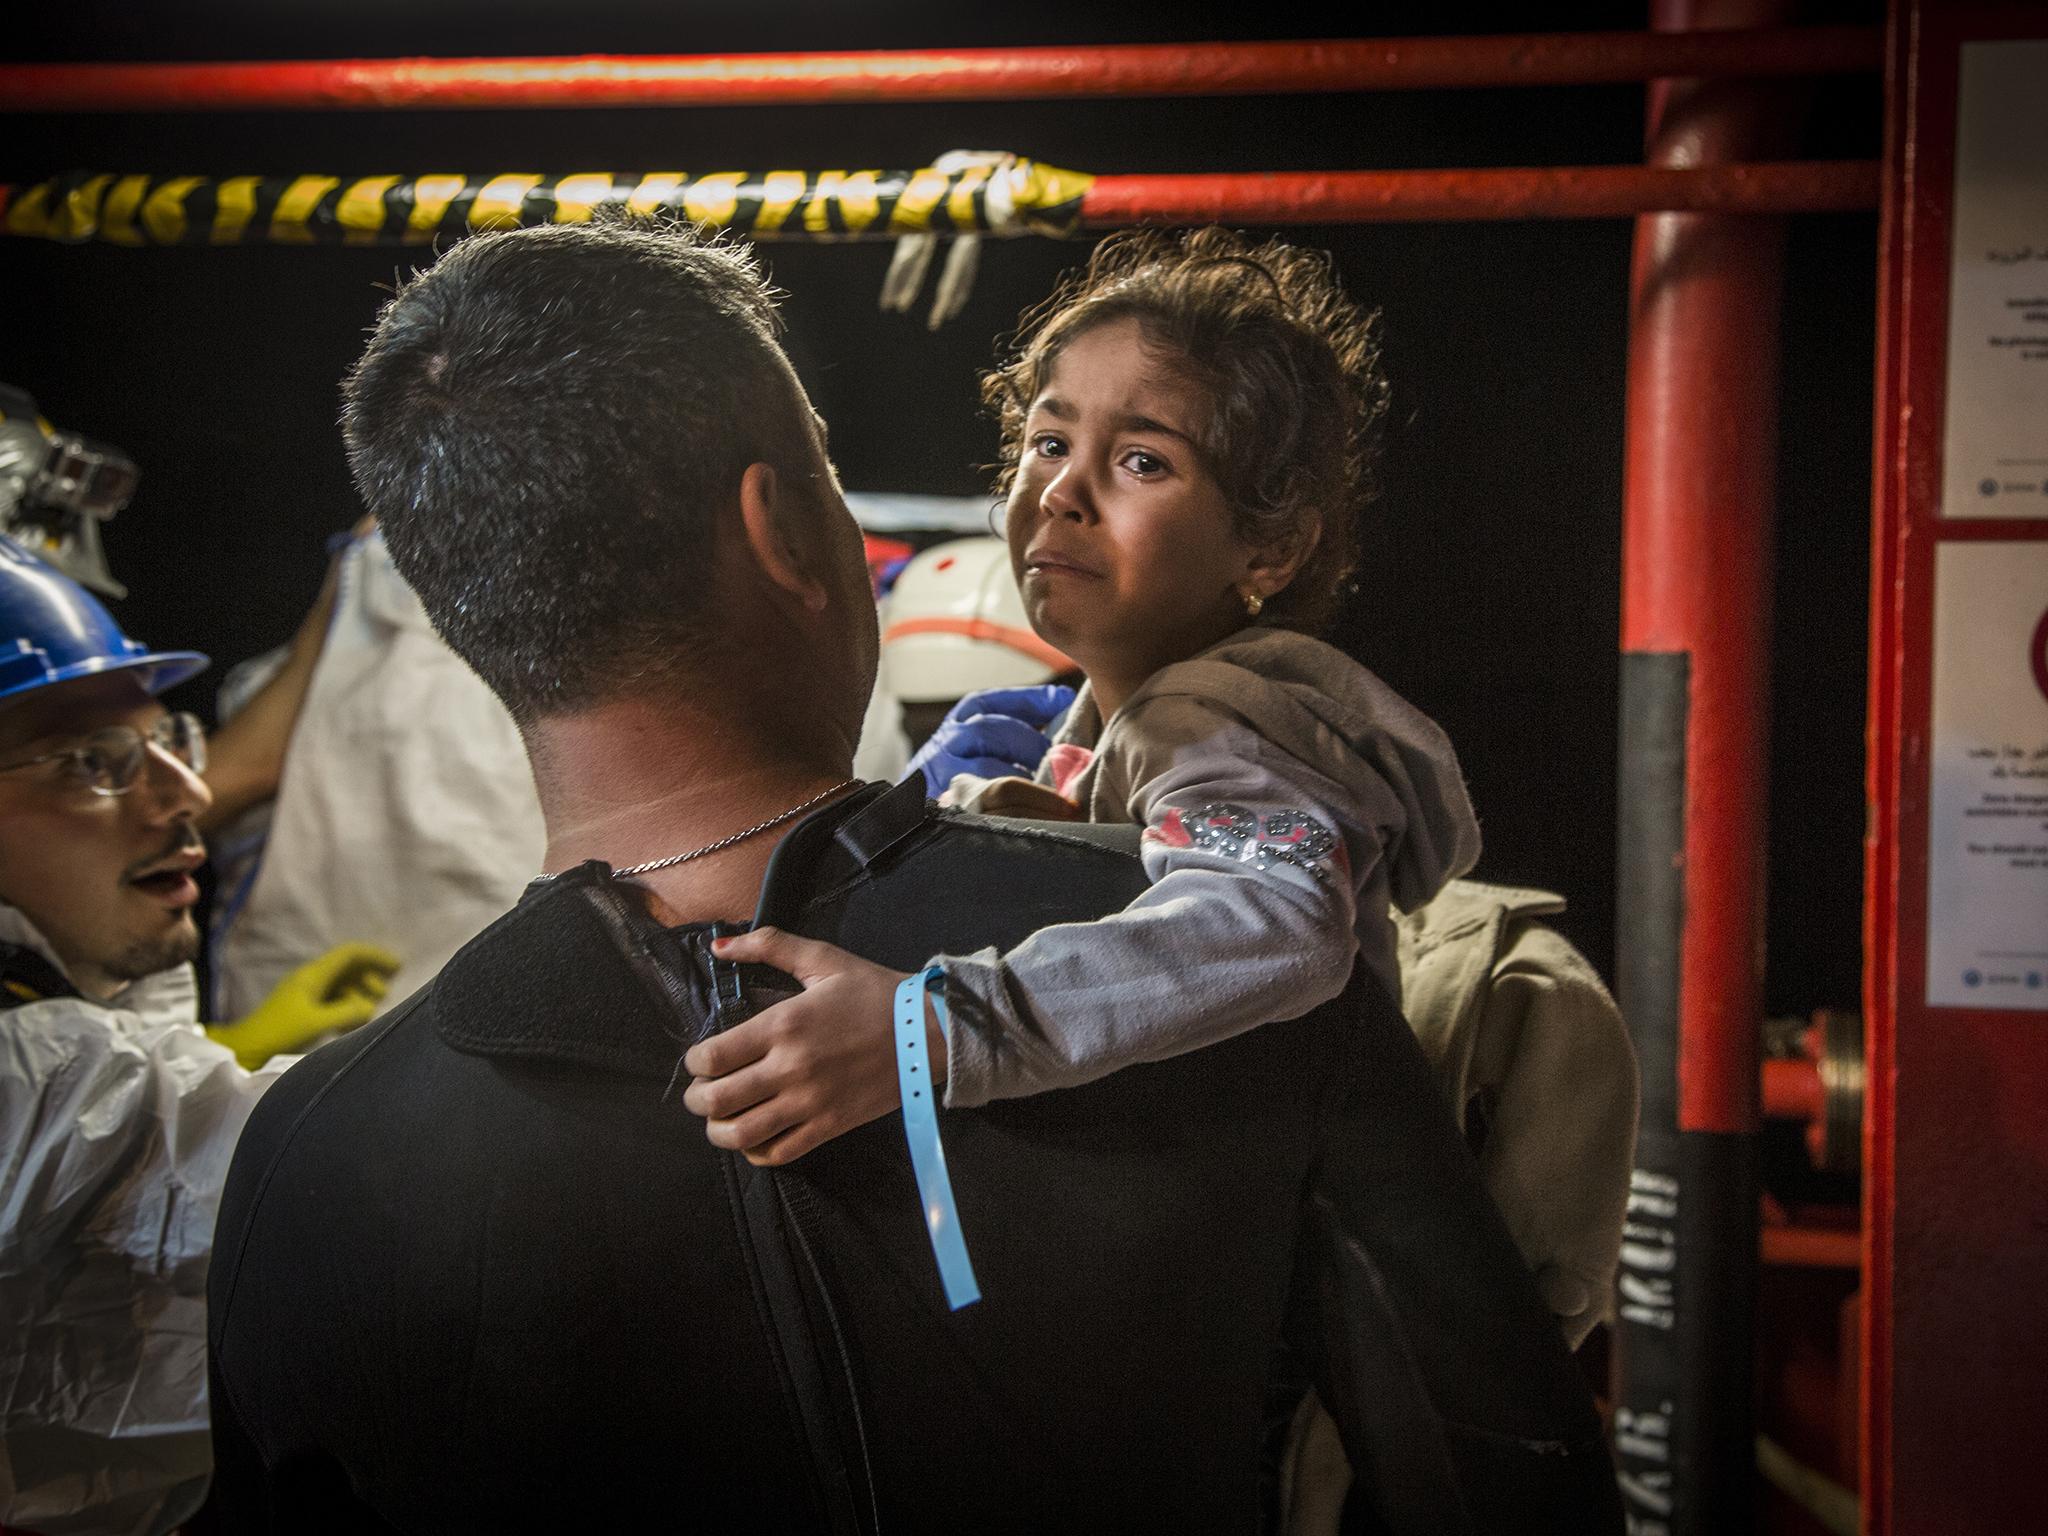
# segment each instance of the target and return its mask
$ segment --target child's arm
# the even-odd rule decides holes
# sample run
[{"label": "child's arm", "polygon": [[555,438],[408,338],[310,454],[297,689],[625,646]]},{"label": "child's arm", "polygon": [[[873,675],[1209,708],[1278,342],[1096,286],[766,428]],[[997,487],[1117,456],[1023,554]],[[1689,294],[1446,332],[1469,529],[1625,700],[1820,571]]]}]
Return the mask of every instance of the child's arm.
[{"label": "child's arm", "polygon": [[[1325,819],[1336,813],[1295,793],[1281,807],[1268,776],[1205,757],[1200,770],[1155,775],[1133,793],[1148,808],[1143,859],[1155,884],[1124,911],[1094,922],[1047,927],[1013,951],[938,958],[945,969],[952,1039],[927,1019],[934,1081],[945,1083],[950,1107],[1089,1081],[1132,1063],[1176,1055],[1273,1019],[1295,1017],[1338,993],[1349,976],[1354,954],[1351,859]],[[803,992],[690,1049],[683,1064],[693,1077],[683,1103],[706,1120],[709,1140],[764,1166],[778,1166],[899,1106],[891,1017],[894,989],[906,976],[824,943],[766,928],[716,942],[719,960],[774,965],[802,983]],[[1256,756],[1261,743],[1228,735],[1221,749]]]},{"label": "child's arm", "polygon": [[1359,887],[1384,893],[1383,849],[1402,837],[1406,818],[1401,794],[1368,774],[1340,782],[1270,743],[1227,708],[1203,698],[1170,694],[1143,701],[1103,743],[1096,800],[1121,802],[1143,833],[1142,854],[1152,885],[1121,912],[1090,923],[1049,926],[1010,951],[944,957],[951,1027],[947,1104],[957,1107],[1084,1083],[1128,1065],[1176,1056],[1270,1021],[1303,1015],[1343,990],[1358,952],[1355,929]]},{"label": "child's arm", "polygon": [[[1398,749],[1344,758],[1350,770],[1341,782],[1271,743],[1224,707],[1195,695],[1160,695],[1140,705],[1144,715],[1105,746],[1102,782],[1144,828],[1143,859],[1153,885],[1121,912],[1089,923],[1049,926],[1009,952],[938,957],[946,972],[950,1036],[927,1017],[935,1077],[945,1072],[946,1104],[955,1108],[1087,1082],[1129,1065],[1171,1057],[1275,1020],[1297,1017],[1342,991],[1358,951],[1355,917],[1361,898],[1385,912],[1396,893],[1404,906],[1425,898],[1477,858],[1477,831],[1447,748]],[[763,932],[721,942],[720,958],[771,963],[797,976],[808,990],[690,1051],[684,1065],[697,1077],[684,1101],[709,1119],[711,1139],[764,1163],[779,1163],[898,1106],[889,1007],[903,975],[821,943]],[[1390,924],[1382,953],[1365,956],[1398,997]]]}]

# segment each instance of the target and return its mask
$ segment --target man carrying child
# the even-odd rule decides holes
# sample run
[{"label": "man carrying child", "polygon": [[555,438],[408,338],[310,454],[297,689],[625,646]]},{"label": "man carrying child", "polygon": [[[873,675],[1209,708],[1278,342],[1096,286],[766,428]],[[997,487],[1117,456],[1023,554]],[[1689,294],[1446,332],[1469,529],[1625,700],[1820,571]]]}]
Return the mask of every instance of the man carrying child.
[{"label": "man carrying child", "polygon": [[795,991],[789,975],[724,959],[718,941],[760,924],[906,971],[931,954],[1011,949],[1041,925],[1105,917],[1148,887],[1127,835],[1045,831],[935,813],[915,780],[892,791],[848,777],[877,642],[859,539],[750,258],[674,232],[561,226],[465,240],[391,303],[347,389],[350,462],[398,564],[447,639],[502,697],[525,735],[549,828],[546,877],[407,1006],[288,1073],[251,1120],[228,1185],[210,1291],[219,1522],[224,1530],[637,1528],[653,1517],[706,1530],[1257,1531],[1264,1435],[1285,1382],[1310,1378],[1342,1430],[1368,1520],[1394,1532],[1618,1532],[1621,1512],[1592,1403],[1388,993],[1365,970],[1313,1013],[1093,1082],[944,1115],[946,1157],[984,1299],[947,1308],[897,1116],[879,1117],[779,1169],[713,1147],[678,1101],[684,1053]]}]

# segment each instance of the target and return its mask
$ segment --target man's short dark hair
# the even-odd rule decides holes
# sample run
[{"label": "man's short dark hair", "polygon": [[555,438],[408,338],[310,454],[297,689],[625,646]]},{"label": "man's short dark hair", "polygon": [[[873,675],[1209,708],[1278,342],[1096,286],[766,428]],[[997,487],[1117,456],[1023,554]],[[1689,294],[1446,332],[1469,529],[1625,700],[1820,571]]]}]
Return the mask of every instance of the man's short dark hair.
[{"label": "man's short dark hair", "polygon": [[688,227],[615,224],[539,227],[467,238],[406,283],[383,310],[366,351],[344,384],[343,428],[354,479],[396,562],[440,633],[521,720],[568,711],[656,682],[704,641],[715,513],[735,496],[746,465],[762,459],[799,472],[808,430],[774,337],[773,295],[745,247],[707,242]]}]

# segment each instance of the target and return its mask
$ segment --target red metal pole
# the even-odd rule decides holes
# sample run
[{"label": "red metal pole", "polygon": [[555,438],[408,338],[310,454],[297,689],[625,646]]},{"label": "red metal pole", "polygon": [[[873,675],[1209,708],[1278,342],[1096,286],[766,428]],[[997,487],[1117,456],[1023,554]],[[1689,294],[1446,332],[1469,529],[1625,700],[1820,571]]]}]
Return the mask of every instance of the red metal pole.
[{"label": "red metal pole", "polygon": [[1881,36],[1871,27],[1815,27],[1720,33],[1612,33],[1085,47],[717,56],[485,58],[134,64],[37,64],[0,67],[0,104],[15,112],[608,107],[1222,95],[1616,83],[1667,77],[1798,75],[1876,71],[1881,61]]},{"label": "red metal pole", "polygon": [[[1642,219],[1636,239],[1626,455],[1623,649],[1690,657],[1691,708],[1687,734],[1686,915],[1679,1093],[1681,1129],[1739,1133],[1756,1129],[1765,770],[1780,231],[1682,213]],[[1718,160],[1758,150],[1759,113],[1731,113],[1707,94],[1658,86],[1651,153],[1669,165]]]},{"label": "red metal pole", "polygon": [[[1775,222],[1667,212],[1638,220],[1634,254],[1624,493],[1619,989],[1643,1061],[1643,1116],[1620,1285],[1616,1451],[1632,1523],[1680,1536],[1751,1529],[1754,1485],[1753,1322],[1759,1250],[1757,1148],[1768,670],[1781,232]],[[1776,147],[1784,112],[1748,88],[1688,80],[1658,82],[1649,92],[1648,159],[1661,166],[1697,166],[1767,157]],[[1653,0],[1653,25],[1662,28],[1752,27],[1781,19],[1785,0]]]},{"label": "red metal pole", "polygon": [[1223,221],[1276,225],[1362,222],[1630,216],[1646,212],[1770,213],[1862,210],[1876,207],[1880,176],[1875,163],[1842,161],[1678,166],[1613,166],[1426,171],[1204,175],[1131,175],[1098,177],[1082,200],[1083,228],[1116,228],[1139,224],[1186,225]]}]

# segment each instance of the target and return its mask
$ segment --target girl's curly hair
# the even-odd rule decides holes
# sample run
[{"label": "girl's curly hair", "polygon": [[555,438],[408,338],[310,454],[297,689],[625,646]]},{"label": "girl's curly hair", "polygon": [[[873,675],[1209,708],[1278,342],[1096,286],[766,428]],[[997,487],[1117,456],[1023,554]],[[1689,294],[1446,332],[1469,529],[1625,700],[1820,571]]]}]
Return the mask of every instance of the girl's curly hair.
[{"label": "girl's curly hair", "polygon": [[1210,409],[1192,431],[1207,468],[1224,491],[1238,537],[1255,547],[1308,552],[1288,587],[1268,601],[1264,621],[1315,634],[1333,619],[1344,582],[1358,563],[1361,517],[1376,491],[1375,473],[1389,390],[1379,357],[1379,317],[1342,292],[1328,256],[1274,240],[1258,245],[1236,232],[1212,227],[1178,235],[1147,230],[1111,236],[1041,304],[1026,312],[1001,364],[982,376],[982,399],[1000,421],[999,492],[1008,496],[1020,461],[1025,417],[1061,351],[1085,331],[1120,320],[1135,318],[1148,345],[1206,396]]}]

